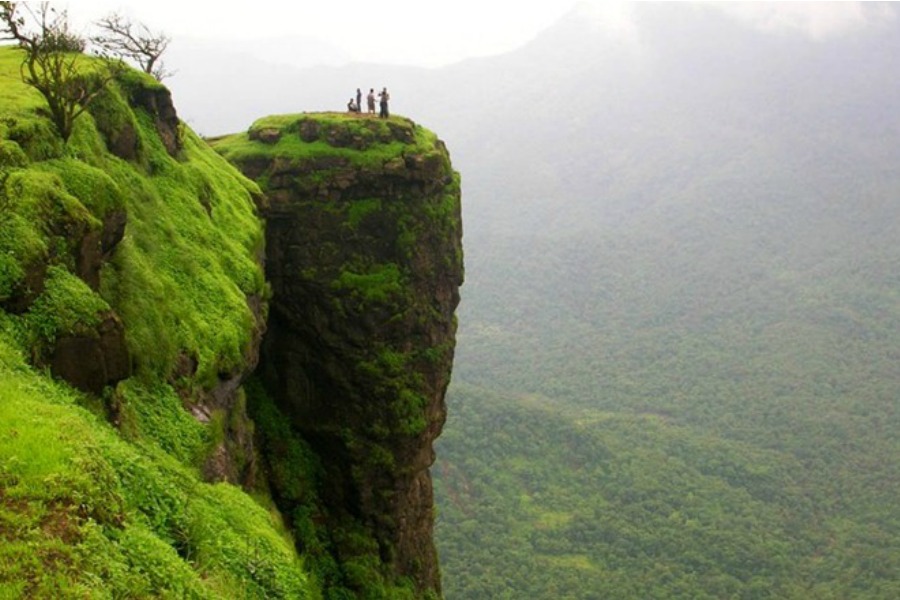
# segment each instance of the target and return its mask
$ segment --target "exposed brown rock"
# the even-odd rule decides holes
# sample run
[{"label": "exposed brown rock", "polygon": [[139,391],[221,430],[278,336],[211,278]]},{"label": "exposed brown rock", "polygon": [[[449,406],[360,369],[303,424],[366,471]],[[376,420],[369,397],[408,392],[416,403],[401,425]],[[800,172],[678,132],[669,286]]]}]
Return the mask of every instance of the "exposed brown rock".
[{"label": "exposed brown rock", "polygon": [[103,131],[109,151],[113,154],[125,160],[135,160],[138,155],[138,137],[136,128],[132,123],[128,122],[108,131]]},{"label": "exposed brown rock", "polygon": [[250,131],[250,139],[257,140],[267,144],[272,144],[276,143],[281,139],[282,133],[279,129],[273,128],[263,128],[261,129]]},{"label": "exposed brown rock", "polygon": [[131,89],[131,104],[146,110],[153,118],[156,129],[169,155],[176,157],[183,146],[179,131],[180,121],[171,98],[171,94],[168,89],[161,86],[142,86]]},{"label": "exposed brown rock", "polygon": [[110,310],[91,333],[80,335],[63,336],[56,341],[49,361],[51,372],[82,391],[98,394],[108,385],[112,385],[128,377],[131,372],[131,365],[121,320]]},{"label": "exposed brown rock", "polygon": [[[204,478],[208,481],[225,481],[248,488],[256,487],[257,467],[254,434],[246,409],[242,385],[247,376],[255,370],[258,364],[262,339],[266,329],[264,313],[265,301],[257,295],[246,299],[254,317],[253,335],[245,353],[241,368],[231,373],[220,373],[218,382],[210,389],[193,396],[187,396],[189,408],[197,419],[207,423],[215,411],[223,413],[224,429],[223,440],[208,457],[203,466]],[[196,361],[188,361],[182,366],[196,368]]]},{"label": "exposed brown rock", "polygon": [[85,231],[76,248],[76,274],[95,291],[99,289],[100,283],[100,272],[104,263],[109,260],[114,249],[123,237],[127,220],[125,211],[120,209],[109,212],[104,220],[102,229],[94,229]]}]

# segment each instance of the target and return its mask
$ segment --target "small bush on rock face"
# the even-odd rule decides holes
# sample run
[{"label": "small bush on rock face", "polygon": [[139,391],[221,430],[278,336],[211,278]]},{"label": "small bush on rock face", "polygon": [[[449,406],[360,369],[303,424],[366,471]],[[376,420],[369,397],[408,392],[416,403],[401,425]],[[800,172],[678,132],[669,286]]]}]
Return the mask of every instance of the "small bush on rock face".
[{"label": "small bush on rock face", "polygon": [[[9,140],[4,140],[0,139],[0,169],[17,168],[24,167],[29,160],[18,144]],[[0,184],[4,183],[5,179],[8,175],[0,171]],[[0,195],[5,197],[5,193],[3,189],[5,186],[0,186]]]},{"label": "small bush on rock face", "polygon": [[40,349],[48,347],[62,334],[90,334],[91,330],[99,323],[101,313],[109,310],[109,305],[97,295],[82,281],[60,266],[53,266],[48,269],[45,290],[36,300],[25,318],[25,325],[30,334],[29,345],[35,352],[40,353]]}]

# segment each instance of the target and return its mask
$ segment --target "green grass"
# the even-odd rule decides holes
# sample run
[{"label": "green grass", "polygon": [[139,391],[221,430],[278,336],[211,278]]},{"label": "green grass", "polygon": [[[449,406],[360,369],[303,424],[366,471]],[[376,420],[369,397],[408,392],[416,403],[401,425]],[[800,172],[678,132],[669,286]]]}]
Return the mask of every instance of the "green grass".
[{"label": "green grass", "polygon": [[[263,231],[251,197],[259,191],[190,131],[184,133],[184,150],[177,159],[167,155],[149,114],[129,108],[118,89],[113,88],[98,106],[98,117],[136,125],[141,157],[135,164],[110,155],[100,132],[112,126],[86,112],[77,120],[69,145],[62,146],[43,118],[34,113],[34,95],[15,76],[18,70],[15,50],[0,51],[0,70],[9,83],[0,111],[0,138],[6,137],[7,155],[19,157],[4,169],[5,197],[10,210],[0,224],[0,300],[23,285],[28,266],[39,262],[62,263],[71,269],[73,249],[69,247],[73,233],[100,228],[102,219],[113,210],[126,209],[128,217],[127,234],[110,265],[104,270],[102,295],[123,319],[140,375],[165,377],[181,353],[198,360],[198,380],[210,385],[218,375],[239,369],[250,342],[254,321],[245,297],[266,292],[262,269],[256,258],[263,248]],[[131,73],[127,85],[157,85]],[[23,168],[22,154],[30,164]]]},{"label": "green grass", "polygon": [[[182,132],[183,149],[171,157],[159,138],[152,115],[127,105],[125,97],[159,84],[137,72],[128,72],[91,111],[80,116],[66,144],[40,112],[42,98],[19,81],[19,53],[2,47],[0,57],[0,598],[319,598],[320,594],[271,500],[256,500],[233,485],[202,483],[199,467],[221,437],[226,415],[217,413],[210,424],[200,423],[184,409],[185,399],[195,402],[223,376],[232,376],[245,369],[256,320],[248,305],[248,296],[268,294],[259,259],[264,246],[263,229],[252,200],[260,191],[188,129]],[[135,374],[101,397],[84,396],[29,365],[64,334],[93,335],[103,311],[115,311],[123,321]],[[75,275],[80,240],[99,235],[105,218],[122,209],[127,213],[126,235],[102,270],[100,290],[94,291]],[[137,152],[132,162],[108,152],[107,141],[125,128],[134,127]],[[187,356],[197,369],[177,372],[176,364]],[[12,299],[25,305],[15,312],[5,310]],[[107,413],[114,414],[118,429],[107,422]]]},{"label": "green grass", "polygon": [[6,597],[193,597],[216,598],[251,597],[311,597],[304,570],[278,518],[232,485],[200,483],[195,473],[161,450],[125,443],[109,426],[78,405],[79,396],[62,384],[51,382],[25,365],[19,351],[0,340],[0,510],[0,592]]},{"label": "green grass", "polygon": [[54,341],[63,334],[81,335],[92,335],[92,329],[100,322],[100,314],[109,310],[109,305],[89,288],[85,283],[60,266],[53,266],[48,269],[45,290],[35,301],[21,321],[25,344],[31,349],[34,356],[40,356],[46,350],[52,347]]},{"label": "green grass", "polygon": [[[301,165],[315,161],[322,163],[334,159],[342,159],[342,164],[338,168],[352,167],[356,169],[379,170],[392,160],[402,159],[409,154],[428,156],[439,154],[435,147],[436,137],[434,133],[401,117],[392,117],[386,120],[362,118],[341,113],[313,113],[269,116],[255,121],[247,133],[236,134],[215,140],[213,145],[219,153],[234,162],[241,162],[247,159],[274,158],[289,160],[294,164]],[[279,130],[282,136],[277,143],[269,144],[250,138],[253,133],[266,129]],[[313,121],[319,129],[319,138],[306,143],[300,136],[300,125],[305,121]],[[352,145],[342,147],[329,142],[328,131],[337,132],[336,136]]]},{"label": "green grass", "polygon": [[166,374],[181,352],[197,359],[199,380],[211,384],[217,373],[234,371],[243,363],[254,321],[246,302],[247,295],[265,293],[264,277],[255,257],[263,245],[263,233],[249,194],[256,187],[229,168],[197,138],[189,133],[185,142],[186,164],[167,159],[161,146],[152,148],[158,160],[156,176],[147,178],[122,161],[114,161],[118,181],[130,181],[136,194],[128,205],[130,235],[123,241],[104,283],[104,292],[110,296],[126,324],[131,348],[146,358],[141,367],[157,374]]}]

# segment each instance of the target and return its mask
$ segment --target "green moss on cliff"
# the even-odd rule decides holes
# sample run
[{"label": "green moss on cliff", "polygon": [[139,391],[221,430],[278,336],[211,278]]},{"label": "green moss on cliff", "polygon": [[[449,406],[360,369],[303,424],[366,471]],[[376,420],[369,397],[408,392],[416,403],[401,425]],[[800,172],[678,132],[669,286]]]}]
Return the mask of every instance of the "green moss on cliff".
[{"label": "green moss on cliff", "polygon": [[99,323],[101,313],[109,310],[109,305],[101,298],[90,290],[86,284],[63,267],[56,265],[48,269],[44,292],[35,301],[20,322],[24,346],[30,349],[33,356],[40,356],[62,334],[78,333],[83,334]]},{"label": "green moss on cliff", "polygon": [[[407,580],[396,581],[380,558],[378,542],[367,528],[351,515],[342,513],[341,507],[329,505],[323,501],[322,492],[327,474],[316,451],[291,427],[290,422],[257,380],[248,385],[253,418],[258,425],[271,485],[280,502],[291,507],[288,517],[303,550],[304,558],[330,599],[410,600],[419,597],[412,582]],[[339,547],[341,555],[340,563],[334,557]],[[329,521],[329,528],[318,525]]]},{"label": "green moss on cliff", "polygon": [[134,172],[129,165],[116,161],[113,167],[119,181],[129,181],[134,196],[128,205],[129,231],[107,276],[103,289],[113,300],[128,328],[130,345],[144,360],[137,367],[158,375],[167,375],[181,352],[197,359],[199,378],[210,383],[217,373],[234,371],[241,364],[250,341],[253,319],[245,296],[264,293],[264,278],[255,258],[263,246],[262,231],[249,198],[250,183],[229,169],[192,134],[186,134],[184,163],[168,158],[158,141],[149,143],[157,158],[154,176],[146,177]]},{"label": "green moss on cliff", "polygon": [[[444,420],[443,394],[449,379],[455,331],[453,315],[462,278],[459,176],[452,170],[446,149],[433,133],[405,118],[382,119],[327,113],[276,116],[258,120],[247,133],[216,140],[215,148],[258,182],[266,194],[268,273],[273,285],[273,315],[264,352],[266,384],[292,422],[280,435],[306,441],[325,474],[319,482],[319,497],[329,510],[316,512],[328,525],[331,537],[320,544],[339,568],[339,575],[325,571],[326,588],[351,589],[356,597],[427,597],[441,589],[432,538],[431,487],[426,473],[432,459],[431,445]],[[282,493],[280,503],[290,513],[301,513],[294,526],[304,531],[310,511],[307,503]],[[266,456],[277,463],[280,452]]]},{"label": "green moss on cliff", "polygon": [[[68,144],[63,142],[41,111],[41,96],[20,82],[18,50],[0,47],[0,598],[272,598],[316,598],[320,596],[278,515],[265,500],[258,502],[233,485],[203,483],[201,470],[244,405],[213,406],[211,419],[197,419],[186,410],[209,400],[223,380],[236,381],[249,368],[264,313],[267,290],[259,260],[265,240],[252,198],[259,190],[187,129],[176,128],[167,116],[167,91],[139,72],[128,72],[77,120]],[[97,396],[86,395],[51,377],[44,366],[61,337],[90,340],[122,330],[97,331],[104,320],[115,325],[121,319],[128,351],[117,357],[133,375]]]},{"label": "green moss on cliff", "polygon": [[332,286],[337,290],[347,291],[355,295],[363,302],[384,304],[389,302],[405,292],[404,280],[398,265],[393,263],[366,266],[361,268],[350,266],[341,271],[340,275],[333,281]]},{"label": "green moss on cliff", "polygon": [[280,159],[297,165],[316,164],[319,178],[327,179],[350,167],[356,170],[381,172],[404,167],[404,157],[410,155],[433,157],[442,161],[442,166],[450,170],[446,155],[437,149],[437,138],[434,133],[403,118],[377,119],[364,116],[358,117],[341,113],[317,113],[306,115],[280,115],[264,117],[253,123],[247,133],[226,137],[214,142],[216,150],[236,164],[265,159]]}]

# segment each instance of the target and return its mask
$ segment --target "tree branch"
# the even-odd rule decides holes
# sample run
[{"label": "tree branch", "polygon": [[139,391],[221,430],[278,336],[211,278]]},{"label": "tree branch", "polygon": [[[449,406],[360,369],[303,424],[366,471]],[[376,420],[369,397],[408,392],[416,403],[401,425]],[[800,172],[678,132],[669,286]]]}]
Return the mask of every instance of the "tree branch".
[{"label": "tree branch", "polygon": [[141,23],[136,24],[116,12],[111,14],[94,23],[103,33],[92,37],[92,42],[103,49],[105,53],[135,61],[144,71],[160,80],[171,74],[163,66],[160,58],[167,48],[171,40],[163,33],[154,33],[145,25]]}]

